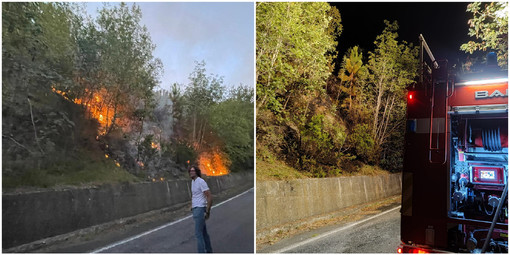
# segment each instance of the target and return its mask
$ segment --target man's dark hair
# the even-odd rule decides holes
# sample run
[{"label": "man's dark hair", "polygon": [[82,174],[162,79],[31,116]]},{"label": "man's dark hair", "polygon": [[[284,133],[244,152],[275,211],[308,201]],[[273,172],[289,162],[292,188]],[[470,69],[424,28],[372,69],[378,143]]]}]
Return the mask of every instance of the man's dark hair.
[{"label": "man's dark hair", "polygon": [[190,172],[191,168],[194,168],[197,176],[200,177],[201,177],[201,171],[198,167],[198,166],[193,165],[188,169],[188,173]]}]

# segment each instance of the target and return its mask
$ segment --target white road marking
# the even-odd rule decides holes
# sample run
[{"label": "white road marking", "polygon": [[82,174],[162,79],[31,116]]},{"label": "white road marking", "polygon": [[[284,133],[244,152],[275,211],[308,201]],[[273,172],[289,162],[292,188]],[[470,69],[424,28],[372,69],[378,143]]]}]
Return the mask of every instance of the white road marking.
[{"label": "white road marking", "polygon": [[[92,253],[99,253],[103,251],[108,250],[115,247],[134,240],[147,235],[178,223],[183,221],[192,217],[193,216],[187,216],[185,217],[180,219],[173,222],[169,223],[166,224],[156,228],[137,235],[120,241],[107,246],[96,250],[91,252]],[[222,202],[218,204],[212,206],[212,208],[218,207],[219,206],[230,201],[243,195],[254,189],[252,188],[242,193]]]},{"label": "white road marking", "polygon": [[373,219],[381,216],[397,209],[401,207],[402,206],[398,206],[398,207],[393,208],[370,217],[360,221],[351,224],[325,233],[317,236],[298,243],[296,243],[278,250],[271,252],[272,253],[283,253],[290,250],[294,249],[298,247],[315,241],[319,239],[324,238],[328,236],[344,230],[360,224]]}]

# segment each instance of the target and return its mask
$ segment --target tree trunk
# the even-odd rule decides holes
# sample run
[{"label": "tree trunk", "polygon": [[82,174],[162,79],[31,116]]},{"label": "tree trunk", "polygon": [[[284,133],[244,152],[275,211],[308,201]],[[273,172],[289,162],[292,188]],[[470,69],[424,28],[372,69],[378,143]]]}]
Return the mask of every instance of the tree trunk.
[{"label": "tree trunk", "polygon": [[196,141],[196,113],[193,113],[193,125],[192,140],[194,144]]},{"label": "tree trunk", "polygon": [[385,121],[384,125],[384,129],[382,131],[381,135],[381,139],[380,144],[383,144],[384,140],[388,137],[387,130],[388,127],[390,123],[391,115],[393,108],[395,100],[395,95],[393,95],[392,98],[391,103],[389,107],[388,114]]},{"label": "tree trunk", "polygon": [[389,101],[386,97],[383,115],[380,124],[379,122],[377,128],[376,132],[377,136],[376,137],[380,138],[383,127],[384,124],[388,113],[388,107]]},{"label": "tree trunk", "polygon": [[386,71],[386,63],[383,63],[383,67],[382,69],[381,76],[377,84],[378,94],[376,105],[374,113],[373,135],[374,141],[377,137],[376,136],[376,131],[378,123],[378,116],[382,98],[382,96],[384,92],[384,83],[383,83],[386,77],[385,73]]},{"label": "tree trunk", "polygon": [[374,117],[373,132],[373,136],[375,140],[377,137],[377,127],[379,124],[378,116],[380,107],[381,106],[382,96],[384,91],[383,90],[383,86],[382,81],[383,83],[383,79],[382,76],[377,86],[378,90],[378,95],[374,112]]},{"label": "tree trunk", "polygon": [[201,145],[204,139],[204,137],[206,130],[205,131],[206,127],[206,121],[204,121],[201,129],[202,129],[201,133],[200,144]]}]

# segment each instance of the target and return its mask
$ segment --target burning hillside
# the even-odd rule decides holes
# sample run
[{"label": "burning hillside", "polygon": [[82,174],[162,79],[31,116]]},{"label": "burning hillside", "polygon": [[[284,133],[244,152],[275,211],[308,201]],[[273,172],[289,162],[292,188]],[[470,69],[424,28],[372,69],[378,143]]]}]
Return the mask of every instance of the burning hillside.
[{"label": "burning hillside", "polygon": [[208,152],[203,152],[198,156],[199,168],[203,171],[201,172],[209,176],[219,176],[228,174],[229,172],[228,166],[230,165],[230,160],[217,148],[216,148]]},{"label": "burning hillside", "polygon": [[54,92],[62,96],[66,99],[77,104],[85,106],[87,110],[91,117],[95,119],[99,122],[100,126],[99,134],[104,135],[108,127],[112,124],[113,118],[115,112],[113,107],[109,106],[107,102],[107,93],[105,89],[102,89],[98,92],[90,92],[87,88],[85,91],[88,95],[82,98],[69,98],[66,92],[52,88],[53,92]]}]

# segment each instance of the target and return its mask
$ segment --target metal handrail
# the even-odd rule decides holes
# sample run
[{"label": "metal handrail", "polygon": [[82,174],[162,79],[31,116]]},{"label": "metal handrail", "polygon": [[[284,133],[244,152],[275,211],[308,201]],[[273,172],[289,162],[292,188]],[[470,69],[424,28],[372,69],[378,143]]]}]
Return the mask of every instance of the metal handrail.
[{"label": "metal handrail", "polygon": [[[448,103],[449,91],[448,93],[449,81],[447,74],[446,83],[445,105],[444,126],[444,148],[443,155],[444,153],[444,158],[442,162],[436,162],[432,160],[432,151],[440,151],[439,143],[437,143],[436,147],[432,147],[433,130],[433,126],[435,99],[435,83],[433,80],[432,84],[431,107],[430,123],[429,134],[429,163],[433,164],[438,163],[445,164],[447,161],[447,155],[448,135],[447,137],[448,123],[447,119],[448,113]],[[445,65],[447,68],[447,60]],[[437,64],[437,61],[433,62]],[[439,133],[438,136],[439,138]]]}]

